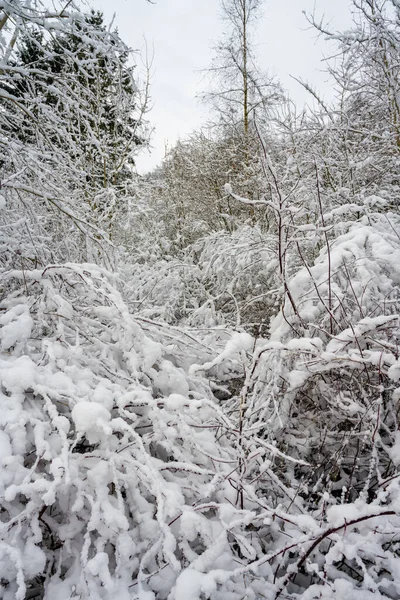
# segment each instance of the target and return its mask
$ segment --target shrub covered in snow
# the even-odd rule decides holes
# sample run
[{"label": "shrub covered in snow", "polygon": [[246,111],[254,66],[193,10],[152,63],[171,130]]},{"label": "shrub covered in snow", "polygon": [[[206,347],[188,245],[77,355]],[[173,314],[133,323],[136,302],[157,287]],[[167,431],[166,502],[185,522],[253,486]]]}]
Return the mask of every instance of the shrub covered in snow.
[{"label": "shrub covered in snow", "polygon": [[[183,221],[153,224],[154,208],[130,195],[127,207],[113,218],[115,243],[124,243],[126,264],[110,273],[103,265],[115,266],[116,249],[109,240],[110,218],[101,201],[117,209],[118,187],[87,190],[78,145],[64,142],[50,152],[58,124],[66,132],[61,104],[37,104],[31,81],[46,75],[11,65],[14,26],[27,28],[30,40],[40,40],[33,31],[67,31],[83,21],[73,2],[54,14],[42,4],[20,1],[0,5],[0,46],[3,52],[0,120],[7,126],[0,141],[3,195],[0,199],[0,598],[4,600],[278,600],[400,598],[400,445],[399,422],[400,382],[400,219],[396,209],[398,203],[396,81],[392,76],[399,8],[394,0],[388,14],[383,3],[360,1],[361,12],[375,36],[365,38],[349,33],[338,38],[349,68],[353,56],[372,92],[376,111],[351,131],[346,124],[359,122],[355,109],[365,100],[357,72],[347,71],[354,86],[343,90],[341,113],[316,114],[307,121],[307,132],[288,128],[277,138],[272,159],[261,136],[257,165],[261,165],[257,199],[242,197],[228,184],[225,199],[255,208],[265,221],[203,235],[191,247],[176,249],[183,237],[168,238],[166,230],[179,231]],[[87,98],[77,79],[70,126],[77,135],[75,116],[84,117]],[[10,93],[19,80],[29,84],[22,108]],[[376,166],[369,160],[354,160],[358,152],[378,157]],[[110,32],[93,36],[102,50]],[[124,224],[136,221],[137,227],[131,240]],[[25,118],[35,116],[39,115],[33,133]],[[65,83],[60,79],[53,92],[62,95]],[[382,165],[387,155],[391,173],[383,174]],[[108,233],[98,230],[96,216]],[[387,95],[378,94],[385,80]],[[190,233],[190,214],[184,224]]]},{"label": "shrub covered in snow", "polygon": [[[1,567],[2,597],[6,599],[32,597],[132,598],[137,596],[167,598],[181,567],[199,559],[218,532],[221,548],[231,556],[218,507],[225,496],[234,494],[227,477],[235,478],[236,456],[226,439],[234,433],[232,424],[213,401],[207,382],[188,375],[167,357],[168,349],[146,337],[103,271],[93,265],[65,265],[24,272],[12,271],[3,276],[15,290],[1,303],[1,395],[2,525]],[[216,429],[226,441],[215,446]],[[221,557],[221,565],[230,560],[227,555]]]}]

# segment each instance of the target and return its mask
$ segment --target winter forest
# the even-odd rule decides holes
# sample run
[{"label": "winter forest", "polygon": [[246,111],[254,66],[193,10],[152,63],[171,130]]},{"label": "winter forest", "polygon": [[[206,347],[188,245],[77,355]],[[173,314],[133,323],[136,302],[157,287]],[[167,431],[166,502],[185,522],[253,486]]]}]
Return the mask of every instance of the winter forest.
[{"label": "winter forest", "polygon": [[134,161],[151,143],[151,78],[139,75],[138,57],[96,8],[74,0],[0,0],[0,600],[363,600],[400,598],[400,0],[349,0],[353,26],[343,32],[332,29],[318,13],[304,15],[305,25],[328,42],[331,58],[325,61],[334,100],[326,102],[311,81],[298,81],[311,97],[307,108],[299,110],[278,79],[259,69],[254,34],[260,12],[269,8],[262,0],[218,0],[225,33],[216,46],[201,98],[210,108],[211,122],[170,148],[161,166],[139,176]]}]

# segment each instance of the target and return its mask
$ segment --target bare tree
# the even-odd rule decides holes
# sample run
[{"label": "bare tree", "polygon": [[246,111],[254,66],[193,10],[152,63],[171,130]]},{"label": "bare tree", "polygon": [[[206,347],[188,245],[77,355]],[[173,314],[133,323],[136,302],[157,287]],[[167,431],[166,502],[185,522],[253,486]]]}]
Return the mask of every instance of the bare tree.
[{"label": "bare tree", "polygon": [[257,108],[262,108],[264,114],[281,97],[280,86],[259,69],[255,55],[254,32],[256,20],[260,13],[262,0],[221,0],[222,18],[228,24],[228,29],[224,37],[215,47],[215,57],[209,70],[212,80],[211,90],[202,96],[207,100],[211,101],[217,111],[220,122],[236,129],[239,125],[245,136],[249,134],[250,121]]}]

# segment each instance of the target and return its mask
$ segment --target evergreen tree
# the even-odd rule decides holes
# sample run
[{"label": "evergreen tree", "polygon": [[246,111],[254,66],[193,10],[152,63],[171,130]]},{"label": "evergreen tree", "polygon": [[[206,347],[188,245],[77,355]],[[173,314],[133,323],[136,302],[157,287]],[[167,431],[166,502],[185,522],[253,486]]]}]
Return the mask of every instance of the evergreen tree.
[{"label": "evergreen tree", "polygon": [[[102,13],[93,11],[88,14],[77,15],[68,30],[56,31],[45,39],[43,33],[34,29],[23,36],[17,47],[16,65],[33,67],[30,85],[35,87],[46,103],[61,112],[69,115],[68,127],[72,143],[80,148],[80,159],[89,187],[96,189],[112,187],[121,188],[132,173],[136,148],[145,142],[140,130],[141,124],[137,114],[137,90],[133,77],[133,68],[129,64],[130,53],[128,48],[120,39],[116,31],[111,34],[106,30]],[[71,93],[80,95],[87,117],[83,120],[73,112],[68,97]],[[69,93],[63,98],[54,89],[58,81],[70,81]],[[23,81],[16,84],[15,91],[19,97],[26,93],[27,82]],[[64,140],[58,140],[64,146]]]}]

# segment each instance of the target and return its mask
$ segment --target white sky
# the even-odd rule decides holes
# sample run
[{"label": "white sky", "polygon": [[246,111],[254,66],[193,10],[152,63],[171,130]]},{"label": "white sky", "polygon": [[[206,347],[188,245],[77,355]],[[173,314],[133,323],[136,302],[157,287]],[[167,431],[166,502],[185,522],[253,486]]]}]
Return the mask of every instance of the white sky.
[{"label": "white sky", "polygon": [[[152,154],[144,153],[137,157],[138,172],[145,172],[160,162],[164,156],[166,144],[171,147],[178,138],[183,138],[207,121],[207,109],[195,98],[198,93],[205,90],[206,82],[200,71],[210,65],[213,45],[221,36],[223,25],[220,19],[219,0],[154,0],[154,5],[142,0],[91,0],[91,6],[103,11],[107,21],[115,15],[115,23],[123,40],[134,49],[144,49],[144,36],[150,49],[154,48],[154,59],[151,90],[153,108],[147,116],[155,130],[152,139]],[[327,97],[331,97],[331,89],[327,82],[327,75],[322,72],[321,58],[330,54],[330,46],[321,38],[317,39],[316,32],[310,29],[303,13],[315,11],[318,16],[324,15],[333,28],[347,28],[351,21],[349,0],[265,0],[263,14],[257,25],[257,35],[259,63],[261,67],[277,77],[296,102],[302,105],[307,99],[307,92],[289,76],[294,75],[312,83]]]}]

